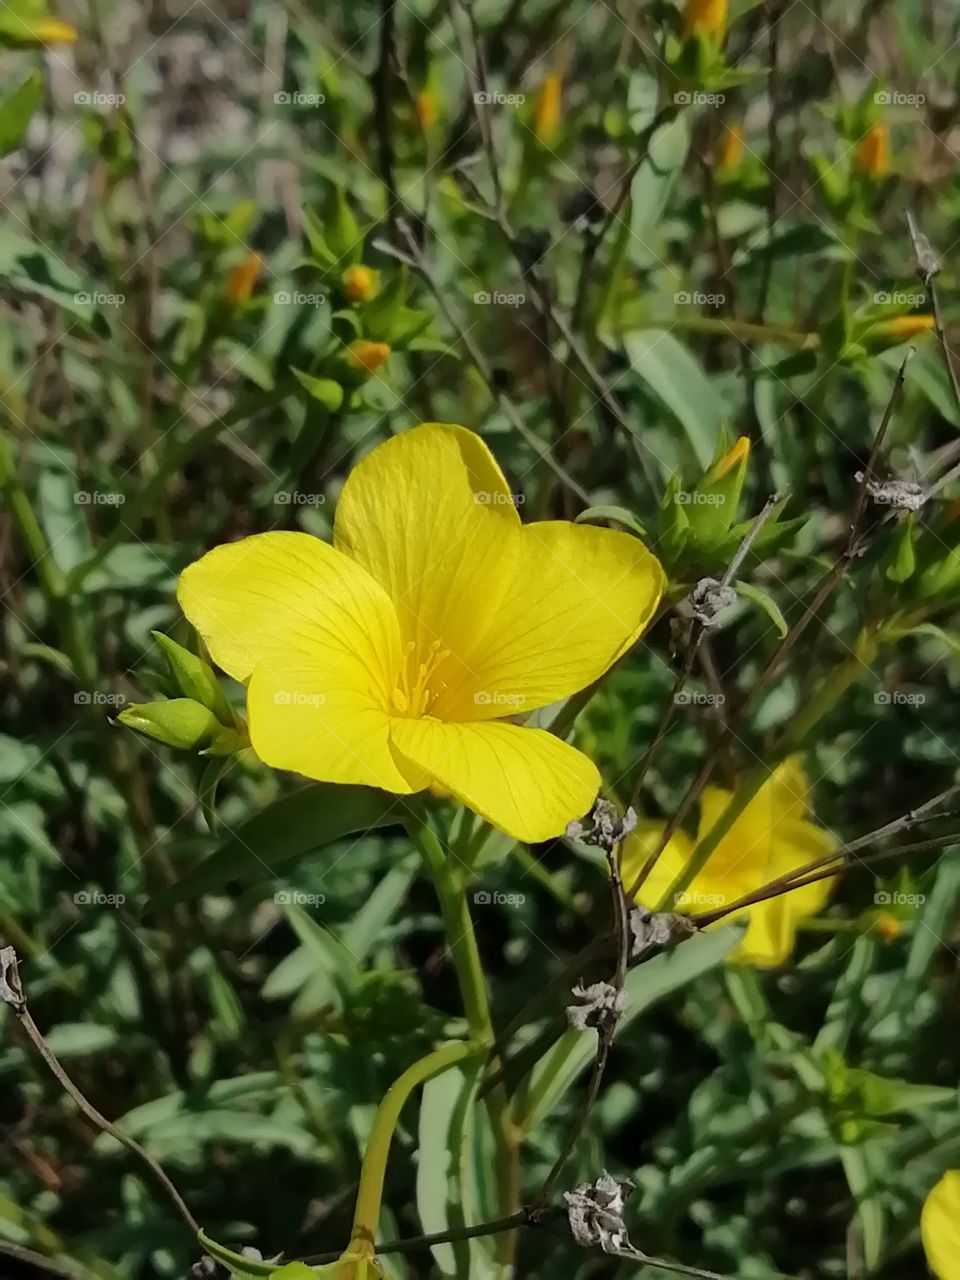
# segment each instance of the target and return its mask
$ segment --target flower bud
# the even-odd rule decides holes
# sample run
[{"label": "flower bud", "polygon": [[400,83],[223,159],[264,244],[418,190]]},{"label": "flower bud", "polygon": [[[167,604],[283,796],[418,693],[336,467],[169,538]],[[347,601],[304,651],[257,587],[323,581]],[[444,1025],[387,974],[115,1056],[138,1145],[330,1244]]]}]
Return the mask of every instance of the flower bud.
[{"label": "flower bud", "polygon": [[889,169],[889,137],[887,127],[880,123],[874,123],[858,143],[855,155],[855,166],[858,172],[868,179],[878,180],[884,177]]},{"label": "flower bud", "polygon": [[130,704],[120,712],[118,719],[121,723],[151,739],[178,749],[198,751],[211,755],[230,755],[245,745],[236,729],[225,727],[208,708],[189,698],[178,698],[143,704]]},{"label": "flower bud", "polygon": [[871,928],[872,932],[884,942],[887,943],[895,941],[902,933],[902,923],[897,917],[887,911],[879,914],[873,920]]},{"label": "flower bud", "polygon": [[439,117],[439,111],[434,94],[428,89],[422,89],[415,95],[415,109],[421,129],[426,132],[433,128]]},{"label": "flower bud", "polygon": [[559,128],[562,100],[562,78],[559,74],[551,73],[543,80],[536,97],[533,114],[533,131],[537,139],[546,146],[550,146],[555,139]]},{"label": "flower bud", "polygon": [[387,343],[364,340],[356,340],[347,346],[346,357],[348,366],[356,373],[366,376],[374,374],[387,360],[391,353],[391,348]]},{"label": "flower bud", "polygon": [[878,336],[886,338],[892,338],[898,341],[905,341],[929,332],[935,327],[935,320],[932,314],[909,314],[889,319],[880,321],[873,327],[869,336]]},{"label": "flower bud", "polygon": [[262,258],[259,253],[253,252],[232,268],[227,275],[224,290],[227,301],[234,305],[247,301],[251,296],[262,267]]},{"label": "flower bud", "polygon": [[704,36],[716,39],[722,35],[726,27],[728,8],[728,0],[687,0],[683,16],[683,35],[686,40],[695,35]]},{"label": "flower bud", "polygon": [[744,140],[743,127],[739,124],[725,126],[719,145],[716,166],[718,173],[722,176],[730,177],[739,169],[744,150]]},{"label": "flower bud", "polygon": [[379,286],[376,272],[360,263],[347,268],[342,274],[342,282],[346,295],[351,302],[360,303],[369,301],[376,296]]},{"label": "flower bud", "polygon": [[55,19],[44,19],[36,23],[33,29],[33,35],[36,40],[44,45],[75,44],[78,39],[78,34],[75,28],[68,23]]}]

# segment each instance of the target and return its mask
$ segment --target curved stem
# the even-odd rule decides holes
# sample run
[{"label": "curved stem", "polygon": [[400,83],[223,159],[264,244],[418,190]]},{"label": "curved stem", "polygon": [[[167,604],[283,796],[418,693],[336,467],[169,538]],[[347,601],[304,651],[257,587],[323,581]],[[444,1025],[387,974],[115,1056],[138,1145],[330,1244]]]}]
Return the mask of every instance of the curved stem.
[{"label": "curved stem", "polygon": [[392,1084],[380,1103],[367,1144],[362,1167],[351,1234],[351,1246],[372,1255],[379,1220],[385,1174],[391,1141],[403,1107],[416,1087],[461,1060],[477,1052],[478,1046],[469,1042],[457,1041],[441,1046],[414,1063]]}]

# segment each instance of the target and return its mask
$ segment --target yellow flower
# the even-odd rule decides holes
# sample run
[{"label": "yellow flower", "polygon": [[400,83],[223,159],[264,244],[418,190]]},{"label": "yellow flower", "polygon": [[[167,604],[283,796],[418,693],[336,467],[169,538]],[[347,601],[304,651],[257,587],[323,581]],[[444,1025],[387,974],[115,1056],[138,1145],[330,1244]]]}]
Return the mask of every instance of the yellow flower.
[{"label": "yellow flower", "polygon": [[728,9],[728,0],[687,0],[683,16],[683,35],[686,40],[694,34],[716,38],[722,35],[726,25]]},{"label": "yellow flower", "polygon": [[[717,846],[702,871],[672,907],[680,913],[701,912],[724,905],[761,888],[766,883],[832,851],[836,846],[835,838],[809,821],[809,785],[799,761],[792,757],[778,766]],[[799,921],[815,914],[829,897],[832,882],[825,879],[745,908],[724,919],[731,920],[745,914],[749,922],[744,939],[731,958],[743,962],[767,966],[785,963],[792,950]],[[679,872],[688,864],[695,844],[685,832],[679,830],[671,839],[639,893],[642,903],[655,908]],[[662,826],[647,822],[625,841],[623,856],[623,880],[628,890],[657,842]],[[731,800],[733,792],[707,787],[702,794],[698,838],[704,838]]]},{"label": "yellow flower", "polygon": [[78,34],[75,28],[68,23],[55,19],[42,19],[33,26],[31,34],[39,43],[46,45],[65,44],[75,44],[78,39]]},{"label": "yellow flower", "polygon": [[458,425],[424,424],[389,439],[359,462],[346,480],[336,511],[333,546],[302,532],[271,531],[215,548],[182,573],[177,596],[184,612],[205,640],[215,663],[246,686],[251,745],[264,763],[324,781],[375,786],[402,795],[434,787],[451,794],[515,838],[532,842],[553,837],[592,806],[600,781],[596,766],[579,751],[540,728],[520,726],[509,719],[563,699],[597,679],[632,645],[652,617],[664,587],[662,567],[638,539],[618,531],[560,521],[521,524],[506,481],[481,438]]},{"label": "yellow flower", "polygon": [[245,257],[242,261],[231,269],[227,276],[225,284],[225,296],[230,303],[237,304],[248,300],[251,296],[262,266],[262,258],[260,254],[254,252]]},{"label": "yellow flower", "polygon": [[345,293],[352,302],[366,302],[375,297],[378,290],[377,272],[361,264],[356,264],[346,269],[341,277]]},{"label": "yellow flower", "polygon": [[392,350],[387,343],[364,340],[355,340],[348,345],[347,352],[347,361],[355,371],[373,374],[386,362]]},{"label": "yellow flower", "polygon": [[717,160],[717,169],[723,176],[732,176],[739,168],[744,150],[744,139],[743,128],[739,123],[725,127],[721,140]]},{"label": "yellow flower", "polygon": [[540,142],[548,146],[553,142],[557,134],[560,120],[562,100],[562,78],[559,74],[551,73],[543,80],[536,97],[533,114],[533,132]]},{"label": "yellow flower", "polygon": [[947,1171],[930,1192],[924,1203],[921,1215],[921,1238],[929,1267],[938,1280],[960,1280],[960,1170]]},{"label": "yellow flower", "polygon": [[421,128],[426,132],[433,128],[439,117],[439,113],[435,97],[429,89],[422,89],[415,96],[415,108]]},{"label": "yellow flower", "polygon": [[874,123],[858,143],[855,155],[855,164],[858,171],[868,178],[879,179],[885,176],[889,169],[889,136],[886,126],[880,123]]},{"label": "yellow flower", "polygon": [[933,314],[911,314],[880,321],[874,326],[871,332],[871,336],[876,335],[904,340],[920,336],[932,330],[935,326],[935,320]]}]

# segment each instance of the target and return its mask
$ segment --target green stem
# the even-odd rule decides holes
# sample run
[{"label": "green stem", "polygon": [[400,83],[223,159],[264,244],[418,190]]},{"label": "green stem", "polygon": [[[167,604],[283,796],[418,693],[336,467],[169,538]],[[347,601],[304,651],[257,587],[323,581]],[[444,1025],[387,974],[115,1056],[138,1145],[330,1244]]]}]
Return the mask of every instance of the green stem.
[{"label": "green stem", "polygon": [[469,1042],[457,1041],[441,1046],[414,1063],[392,1084],[380,1103],[365,1150],[351,1234],[351,1247],[372,1255],[380,1213],[384,1181],[391,1141],[403,1107],[417,1086],[478,1051],[478,1046]]},{"label": "green stem", "polygon": [[[426,819],[418,816],[408,821],[408,833],[424,859],[436,886],[449,947],[457,978],[471,1039],[488,1049],[496,1039],[491,1017],[486,982],[467,901],[464,872],[446,854]],[[520,1207],[519,1151],[521,1136],[515,1124],[510,1101],[501,1083],[486,1094],[485,1103],[496,1143],[500,1203],[503,1216],[510,1216]],[[514,1248],[514,1233],[506,1233],[498,1239],[500,1261],[509,1264]]]}]

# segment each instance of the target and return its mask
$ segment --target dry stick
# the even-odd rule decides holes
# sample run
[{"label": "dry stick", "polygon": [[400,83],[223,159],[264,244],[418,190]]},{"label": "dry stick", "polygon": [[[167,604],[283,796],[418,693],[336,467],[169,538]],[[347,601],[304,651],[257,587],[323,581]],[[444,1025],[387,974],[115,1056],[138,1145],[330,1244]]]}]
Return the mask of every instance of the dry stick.
[{"label": "dry stick", "polygon": [[616,993],[616,1002],[611,1006],[608,1016],[601,1015],[597,1027],[597,1051],[590,1079],[577,1117],[536,1198],[535,1205],[545,1205],[574,1148],[586,1129],[593,1108],[597,1100],[620,1014],[619,1001],[621,1001],[628,966],[630,938],[628,915],[629,911],[620,874],[618,849],[616,845],[606,853],[613,901],[614,925],[617,950],[617,963],[612,985]]},{"label": "dry stick", "polygon": [[490,393],[518,432],[564,485],[585,505],[590,505],[590,495],[554,457],[548,445],[537,436],[524,421],[512,399],[498,387],[485,355],[472,338],[469,331],[460,324],[450,307],[439,284],[434,277],[420,248],[403,218],[398,220],[398,227],[408,244],[410,253],[406,254],[385,240],[378,239],[373,242],[375,248],[407,266],[421,277],[434,295],[442,312],[483,379]]},{"label": "dry stick", "polygon": [[[669,697],[664,704],[656,732],[640,762],[630,798],[630,805],[637,807],[647,770],[672,721],[677,705],[677,697],[682,691],[692,671],[693,665],[707,629],[706,625],[700,618],[695,618],[692,624],[684,662],[677,674]],[[745,536],[727,568],[720,583],[720,589],[730,588],[736,574],[776,504],[781,499],[777,493],[769,497]],[[633,897],[646,878],[642,870],[641,876],[632,888],[629,896]]]},{"label": "dry stick", "polygon": [[867,484],[874,472],[905,378],[906,366],[913,352],[911,347],[900,366],[889,399],[876,434],[870,456],[859,483],[846,544],[817,592],[789,633],[781,640],[735,718],[730,721],[672,816],[666,824],[657,844],[645,862],[627,896],[633,898],[653,869],[671,839],[688,815],[712,776],[722,750],[734,736],[748,713],[777,677],[783,664],[807,628],[836,589],[848,567],[861,553],[861,527],[867,500]]},{"label": "dry stick", "polygon": [[11,1006],[20,1025],[54,1076],[79,1109],[97,1128],[113,1137],[141,1160],[163,1188],[194,1236],[199,1232],[199,1225],[170,1179],[158,1162],[138,1143],[121,1129],[102,1115],[88,1100],[68,1075],[58,1058],[48,1046],[42,1034],[30,1015],[19,975],[17,955],[13,947],[0,948],[0,999]]}]

